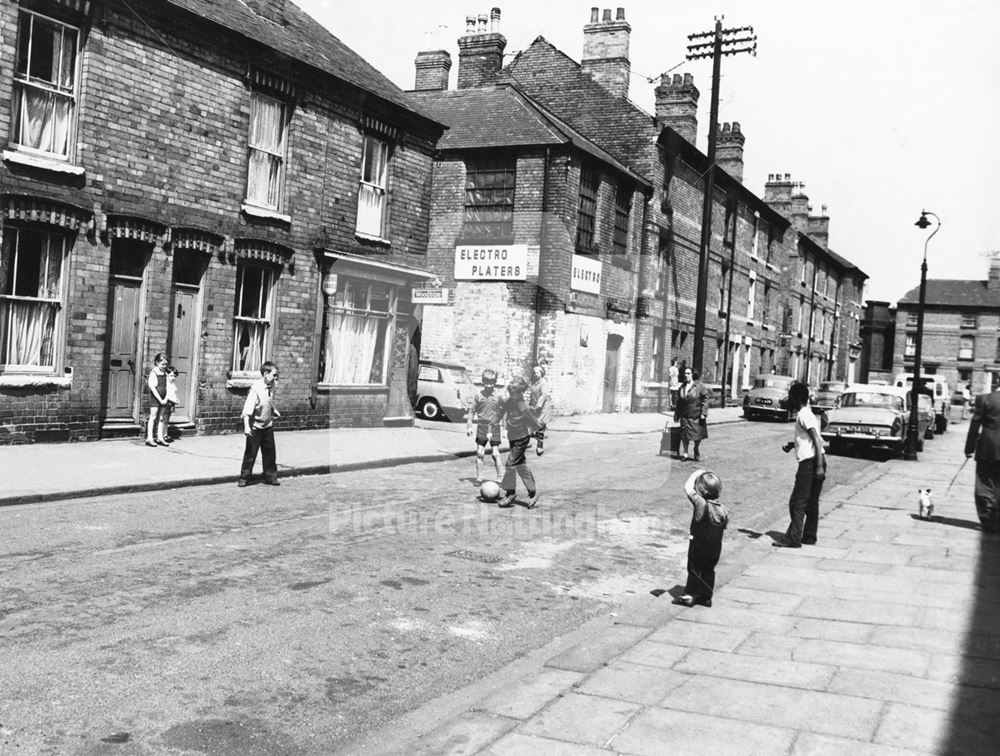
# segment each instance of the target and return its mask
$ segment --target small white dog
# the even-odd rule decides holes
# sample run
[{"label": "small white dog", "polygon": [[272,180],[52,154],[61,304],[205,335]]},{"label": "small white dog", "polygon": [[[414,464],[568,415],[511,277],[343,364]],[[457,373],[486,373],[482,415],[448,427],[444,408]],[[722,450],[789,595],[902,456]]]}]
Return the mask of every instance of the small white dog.
[{"label": "small white dog", "polygon": [[932,488],[922,488],[918,490],[918,516],[922,519],[929,520],[933,514],[934,506],[931,497]]}]

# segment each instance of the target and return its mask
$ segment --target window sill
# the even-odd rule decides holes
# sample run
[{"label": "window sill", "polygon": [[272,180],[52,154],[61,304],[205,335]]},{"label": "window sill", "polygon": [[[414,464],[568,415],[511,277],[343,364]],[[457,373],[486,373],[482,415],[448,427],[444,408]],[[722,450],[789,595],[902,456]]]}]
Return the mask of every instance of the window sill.
[{"label": "window sill", "polygon": [[355,235],[356,239],[362,242],[370,243],[385,247],[391,247],[391,242],[389,239],[379,236],[367,234],[356,230]]},{"label": "window sill", "polygon": [[317,383],[317,392],[330,394],[339,393],[356,392],[376,394],[388,392],[388,386],[377,384],[339,384]]},{"label": "window sill", "polygon": [[476,237],[463,235],[456,238],[454,242],[456,246],[483,246],[487,245],[502,246],[515,244],[513,236],[491,237]]},{"label": "window sill", "polygon": [[261,207],[244,201],[241,206],[242,212],[249,216],[276,221],[288,224],[292,223],[290,215],[280,213],[272,209]]},{"label": "window sill", "polygon": [[52,172],[80,177],[85,175],[85,168],[68,162],[32,153],[15,150],[3,150],[2,157],[4,161]]},{"label": "window sill", "polygon": [[21,374],[13,375],[0,375],[0,388],[11,387],[30,387],[43,388],[47,387],[68,388],[72,388],[72,378],[68,376],[42,375]]},{"label": "window sill", "polygon": [[251,374],[238,373],[230,376],[226,382],[226,389],[241,389],[248,388],[260,378],[259,370]]}]

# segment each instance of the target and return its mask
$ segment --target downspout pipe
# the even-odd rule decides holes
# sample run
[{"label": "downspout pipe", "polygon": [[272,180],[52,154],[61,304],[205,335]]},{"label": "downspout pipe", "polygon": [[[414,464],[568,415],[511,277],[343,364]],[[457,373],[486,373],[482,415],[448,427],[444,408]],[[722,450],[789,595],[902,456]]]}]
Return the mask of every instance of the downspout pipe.
[{"label": "downspout pipe", "polygon": [[[644,263],[644,258],[648,263],[648,255],[643,254],[649,241],[647,225],[650,221],[650,199],[643,202],[643,209],[638,259],[636,308],[634,318],[633,363],[630,412],[637,413],[638,401],[638,389],[640,320],[639,301],[644,295],[646,280],[646,267]],[[658,400],[657,405],[657,411],[660,412],[660,404]],[[662,355],[657,357],[662,360]]]},{"label": "downspout pipe", "polygon": [[540,226],[538,276],[536,283],[534,308],[535,312],[532,357],[534,361],[528,368],[529,374],[533,365],[541,364],[538,352],[540,333],[540,325],[542,305],[542,279],[544,250],[546,246],[546,218],[549,189],[549,176],[551,153],[551,148],[546,147],[543,169],[543,181],[540,220]]}]

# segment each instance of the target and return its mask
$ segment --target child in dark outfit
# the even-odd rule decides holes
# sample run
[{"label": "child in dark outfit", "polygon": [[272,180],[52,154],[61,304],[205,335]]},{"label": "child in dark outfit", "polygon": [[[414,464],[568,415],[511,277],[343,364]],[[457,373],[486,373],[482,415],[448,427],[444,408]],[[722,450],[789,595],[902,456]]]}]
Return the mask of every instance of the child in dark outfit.
[{"label": "child in dark outfit", "polygon": [[525,453],[532,436],[539,428],[536,415],[524,398],[524,394],[528,387],[527,382],[520,378],[515,378],[509,383],[507,394],[500,403],[498,418],[506,417],[509,446],[509,453],[501,486],[504,493],[499,503],[499,507],[512,507],[515,499],[516,478],[519,474],[527,489],[529,509],[536,506],[539,498],[533,475],[527,465]]},{"label": "child in dark outfit", "polygon": [[720,558],[723,535],[728,522],[728,511],[718,500],[722,487],[719,477],[714,472],[698,469],[692,473],[685,484],[685,492],[693,506],[687,566],[688,578],[683,595],[674,599],[673,603],[688,606],[698,604],[711,607],[715,580],[715,568]]}]

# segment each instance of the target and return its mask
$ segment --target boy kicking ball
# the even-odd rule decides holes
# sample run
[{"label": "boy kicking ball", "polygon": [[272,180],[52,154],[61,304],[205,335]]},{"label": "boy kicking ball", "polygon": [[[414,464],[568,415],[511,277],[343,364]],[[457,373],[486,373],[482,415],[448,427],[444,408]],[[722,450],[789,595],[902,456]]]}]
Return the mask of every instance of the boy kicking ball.
[{"label": "boy kicking ball", "polygon": [[500,399],[495,389],[497,374],[493,369],[485,369],[482,374],[482,388],[474,396],[467,415],[467,436],[471,438],[473,434],[473,423],[476,427],[475,441],[476,445],[476,485],[482,484],[482,469],[487,445],[490,447],[497,480],[501,478],[500,453],[501,436],[500,421]]}]

